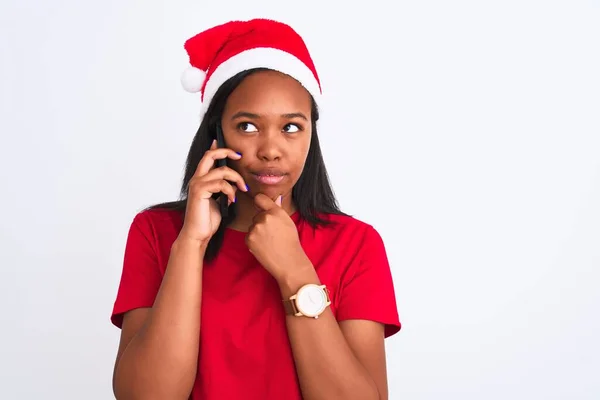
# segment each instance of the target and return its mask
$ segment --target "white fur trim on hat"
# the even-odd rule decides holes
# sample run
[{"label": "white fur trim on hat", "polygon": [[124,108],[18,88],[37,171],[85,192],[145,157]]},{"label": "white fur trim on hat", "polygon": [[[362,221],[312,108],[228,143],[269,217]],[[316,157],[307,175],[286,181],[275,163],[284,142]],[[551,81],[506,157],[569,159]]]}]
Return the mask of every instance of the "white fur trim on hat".
[{"label": "white fur trim on hat", "polygon": [[206,76],[205,72],[197,68],[193,67],[189,67],[181,74],[181,84],[185,90],[191,93],[196,93],[200,91],[203,85]]},{"label": "white fur trim on hat", "polygon": [[205,87],[203,99],[203,103],[208,105],[220,86],[226,81],[238,73],[247,70],[255,68],[268,68],[289,75],[301,83],[305,88],[315,99],[317,104],[321,94],[319,84],[313,73],[305,64],[292,54],[275,48],[254,48],[242,52],[221,63],[210,76]]}]

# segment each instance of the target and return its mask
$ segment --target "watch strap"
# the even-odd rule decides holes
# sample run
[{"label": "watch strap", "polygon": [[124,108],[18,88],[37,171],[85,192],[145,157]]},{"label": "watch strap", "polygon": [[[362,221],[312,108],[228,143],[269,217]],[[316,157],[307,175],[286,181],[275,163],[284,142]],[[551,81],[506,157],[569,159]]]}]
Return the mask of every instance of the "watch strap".
[{"label": "watch strap", "polygon": [[295,302],[293,299],[283,300],[284,309],[287,316],[288,315],[295,315],[299,312],[298,311],[296,307]]}]

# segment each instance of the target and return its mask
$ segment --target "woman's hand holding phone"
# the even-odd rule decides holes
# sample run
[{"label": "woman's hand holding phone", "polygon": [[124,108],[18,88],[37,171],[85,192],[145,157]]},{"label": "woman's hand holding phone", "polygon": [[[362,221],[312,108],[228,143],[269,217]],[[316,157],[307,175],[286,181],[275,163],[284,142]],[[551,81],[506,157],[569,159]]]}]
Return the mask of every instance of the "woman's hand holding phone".
[{"label": "woman's hand holding phone", "polygon": [[[212,198],[213,194],[222,192],[227,195],[228,203],[234,202],[237,189],[247,192],[247,187],[241,175],[227,166],[215,168],[215,161],[230,158],[238,161],[242,156],[229,148],[217,148],[217,142],[213,141],[211,147],[205,154],[199,163],[196,172],[189,182],[189,186],[185,220],[179,236],[183,238],[199,242],[205,246],[216,231],[221,221],[221,213],[217,201]],[[230,182],[236,183],[233,186]]]}]

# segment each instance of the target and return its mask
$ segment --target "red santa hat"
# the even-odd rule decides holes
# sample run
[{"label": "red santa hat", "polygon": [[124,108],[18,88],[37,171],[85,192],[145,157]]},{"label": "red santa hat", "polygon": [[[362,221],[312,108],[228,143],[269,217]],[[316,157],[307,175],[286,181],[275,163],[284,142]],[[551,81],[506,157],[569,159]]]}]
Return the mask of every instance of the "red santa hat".
[{"label": "red santa hat", "polygon": [[252,68],[268,68],[288,75],[299,81],[317,101],[321,94],[320,80],[308,50],[302,38],[289,26],[283,23],[266,19],[255,19],[247,21],[232,21],[213,27],[194,36],[186,41],[184,47],[189,56],[190,67],[182,73],[181,82],[185,90],[192,93],[200,92],[203,105],[208,106],[219,87],[226,81],[238,73]]}]

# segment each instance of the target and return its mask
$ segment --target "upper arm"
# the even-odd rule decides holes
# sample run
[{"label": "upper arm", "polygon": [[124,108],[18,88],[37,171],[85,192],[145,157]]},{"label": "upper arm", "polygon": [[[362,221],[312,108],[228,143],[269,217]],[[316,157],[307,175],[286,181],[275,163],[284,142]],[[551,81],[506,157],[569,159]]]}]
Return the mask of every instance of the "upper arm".
[{"label": "upper arm", "polygon": [[151,308],[140,308],[138,309],[132,310],[124,314],[118,349],[115,364],[115,371],[119,361],[123,353],[131,341],[145,323],[149,315]]},{"label": "upper arm", "polygon": [[152,307],[162,281],[162,275],[152,233],[153,229],[149,219],[138,213],[130,227],[125,248],[122,271],[116,298],[111,316],[111,320],[115,326],[122,328],[125,313],[135,309]]},{"label": "upper arm", "polygon": [[152,230],[149,220],[142,215],[138,215],[131,224],[127,239],[120,282],[111,317],[113,324],[121,329],[120,338],[113,373],[113,384],[119,362],[128,345],[145,323],[149,315],[162,280],[162,276],[152,238]]},{"label": "upper arm", "polygon": [[384,326],[376,322],[365,320],[346,320],[339,323],[342,332],[349,346],[358,360],[368,373],[377,387],[379,394],[381,400],[388,400],[388,390],[386,360],[384,340]]},{"label": "upper arm", "polygon": [[374,228],[369,227],[365,235],[359,251],[359,255],[356,262],[350,265],[347,273],[341,283],[336,315],[337,321],[358,320],[373,321],[384,325],[384,337],[388,337],[398,332],[401,327],[396,302],[394,285],[385,247],[382,239]]},{"label": "upper arm", "polygon": [[387,399],[388,395],[385,346],[384,339],[398,332],[401,326],[398,314],[391,271],[383,241],[375,228],[369,227],[360,248],[356,263],[352,264],[341,285],[336,315],[340,328],[354,354],[367,371],[378,388],[381,399]]},{"label": "upper arm", "polygon": [[131,341],[140,330],[146,322],[150,313],[151,308],[139,308],[137,309],[126,312],[123,317],[122,325],[119,343],[116,357],[113,370],[113,391],[114,389],[116,375],[119,362],[125,350]]}]

